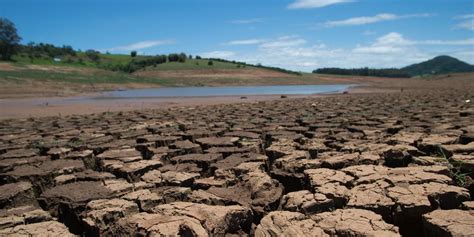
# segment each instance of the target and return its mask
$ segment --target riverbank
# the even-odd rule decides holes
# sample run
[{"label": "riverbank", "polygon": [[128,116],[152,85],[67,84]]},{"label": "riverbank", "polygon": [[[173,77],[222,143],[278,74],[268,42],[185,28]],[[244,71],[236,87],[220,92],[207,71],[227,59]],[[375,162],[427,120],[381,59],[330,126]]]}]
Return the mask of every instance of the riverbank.
[{"label": "riverbank", "polygon": [[[246,104],[260,101],[281,100],[280,95],[254,95],[244,96],[245,100],[240,96],[218,96],[194,97],[141,98],[139,99],[130,98],[122,99],[83,99],[85,98],[97,96],[99,92],[93,93],[85,92],[71,96],[40,96],[20,98],[21,92],[17,97],[0,99],[0,119],[56,116],[79,115],[108,112],[126,111],[169,108],[176,107],[241,103]],[[457,74],[448,76],[441,76],[423,79],[394,79],[366,78],[364,84],[360,83],[356,86],[352,87],[348,90],[348,94],[367,94],[380,93],[385,94],[416,90],[437,90],[441,88],[468,88],[473,86],[474,74]],[[334,96],[343,96],[342,93],[331,94],[305,95],[287,95],[288,98],[299,98],[306,97],[310,98]],[[338,82],[355,82],[349,77],[337,77]]]}]

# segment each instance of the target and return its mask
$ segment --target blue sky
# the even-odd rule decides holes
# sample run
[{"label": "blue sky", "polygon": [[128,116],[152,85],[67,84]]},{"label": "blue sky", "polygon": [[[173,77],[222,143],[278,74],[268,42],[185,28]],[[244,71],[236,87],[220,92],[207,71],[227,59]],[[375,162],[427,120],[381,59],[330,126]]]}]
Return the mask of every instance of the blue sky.
[{"label": "blue sky", "polygon": [[218,57],[306,71],[321,67],[399,67],[425,60],[441,54],[450,55],[474,64],[474,1],[470,0],[153,0],[0,0],[0,16],[12,20],[16,25],[25,44],[31,41],[70,45],[81,50],[94,49],[116,53],[128,53],[132,50],[149,55],[176,52],[181,52],[208,57]]}]

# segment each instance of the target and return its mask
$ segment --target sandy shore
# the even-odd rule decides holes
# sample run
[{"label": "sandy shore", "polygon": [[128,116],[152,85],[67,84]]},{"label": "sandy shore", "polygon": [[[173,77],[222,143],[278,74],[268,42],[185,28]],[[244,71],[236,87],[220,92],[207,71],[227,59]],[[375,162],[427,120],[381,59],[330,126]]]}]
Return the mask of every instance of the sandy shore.
[{"label": "sandy shore", "polygon": [[[16,98],[8,98],[0,99],[0,119],[57,116],[80,115],[107,112],[128,111],[137,110],[177,107],[239,103],[251,103],[261,101],[280,100],[282,95],[250,95],[243,99],[239,96],[220,96],[198,97],[174,97],[152,98],[122,99],[93,99],[94,94],[89,93],[77,96],[63,97],[37,97],[20,99]],[[389,92],[394,90],[368,87],[354,87],[349,90],[349,93],[354,94],[382,92]],[[288,98],[321,97],[324,96],[332,96],[343,93],[332,94],[294,95],[287,95]]]},{"label": "sandy shore", "polygon": [[[257,95],[247,96],[243,99],[239,96],[183,97],[151,98],[123,99],[93,99],[97,93],[86,92],[69,96],[45,97],[40,96],[32,97],[30,93],[22,99],[20,93],[13,97],[4,98],[0,99],[0,119],[56,116],[79,115],[108,112],[127,111],[192,106],[258,102],[258,101],[281,100],[280,95]],[[441,88],[459,88],[472,87],[473,84],[474,74],[456,74],[454,75],[441,76],[425,79],[392,79],[388,78],[384,79],[379,78],[367,81],[349,89],[349,94],[397,93],[396,92],[415,90],[437,90]],[[335,94],[293,95],[287,95],[288,98],[319,97],[342,95],[342,93]]]}]

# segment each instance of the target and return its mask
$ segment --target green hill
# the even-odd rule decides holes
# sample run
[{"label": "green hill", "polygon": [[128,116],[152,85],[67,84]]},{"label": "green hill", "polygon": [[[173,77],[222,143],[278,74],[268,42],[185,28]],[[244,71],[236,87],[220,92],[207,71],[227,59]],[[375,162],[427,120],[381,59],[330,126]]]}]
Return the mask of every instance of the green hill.
[{"label": "green hill", "polygon": [[411,65],[400,69],[411,76],[431,75],[435,74],[433,75],[452,73],[474,72],[474,65],[471,65],[452,57],[448,56],[439,56],[430,60],[416,64]]}]

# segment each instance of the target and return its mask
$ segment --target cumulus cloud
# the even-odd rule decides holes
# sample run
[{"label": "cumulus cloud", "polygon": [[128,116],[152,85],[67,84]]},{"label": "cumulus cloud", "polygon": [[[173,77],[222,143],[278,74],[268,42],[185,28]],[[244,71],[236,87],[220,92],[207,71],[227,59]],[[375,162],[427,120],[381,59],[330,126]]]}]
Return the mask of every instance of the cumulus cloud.
[{"label": "cumulus cloud", "polygon": [[[232,60],[243,61],[254,64],[261,63],[264,65],[281,67],[301,71],[311,71],[317,68],[326,67],[339,67],[346,68],[369,67],[374,68],[401,67],[426,60],[442,54],[458,56],[470,63],[474,63],[474,59],[470,50],[465,49],[474,45],[474,38],[454,40],[420,40],[410,39],[397,32],[391,32],[374,39],[373,41],[366,44],[362,44],[347,48],[335,48],[320,42],[316,43],[312,43],[297,35],[292,35],[275,38],[268,38],[252,46],[256,49],[249,51],[240,51],[237,53],[230,51],[217,51],[204,54],[205,57],[220,57]],[[449,51],[440,51],[439,45],[450,46]]]},{"label": "cumulus cloud", "polygon": [[387,34],[376,39],[376,40],[373,44],[366,46],[362,46],[358,45],[357,47],[352,50],[352,52],[357,53],[381,54],[396,53],[403,52],[406,46],[413,45],[415,42],[405,39],[401,34],[394,32],[390,32],[392,33]]},{"label": "cumulus cloud", "polygon": [[297,0],[294,2],[287,6],[290,9],[303,9],[316,8],[320,8],[335,4],[341,3],[356,2],[353,0]]},{"label": "cumulus cloud", "polygon": [[148,40],[146,41],[142,41],[134,43],[127,45],[119,46],[102,50],[102,51],[121,52],[126,51],[141,50],[158,46],[162,45],[173,44],[174,42],[170,40]]},{"label": "cumulus cloud", "polygon": [[427,40],[417,41],[405,39],[401,34],[394,32],[385,35],[376,39],[376,40],[373,44],[366,46],[358,46],[352,51],[358,53],[368,53],[381,54],[408,51],[407,46],[422,45],[433,45],[456,46],[465,46],[474,45],[474,38],[459,40]]},{"label": "cumulus cloud", "polygon": [[419,14],[399,15],[387,13],[382,13],[374,16],[366,16],[350,18],[342,20],[333,21],[329,21],[322,24],[323,26],[328,27],[350,26],[361,25],[371,24],[384,21],[389,21],[401,19],[411,18],[428,17],[433,16],[433,14],[423,13]]}]

